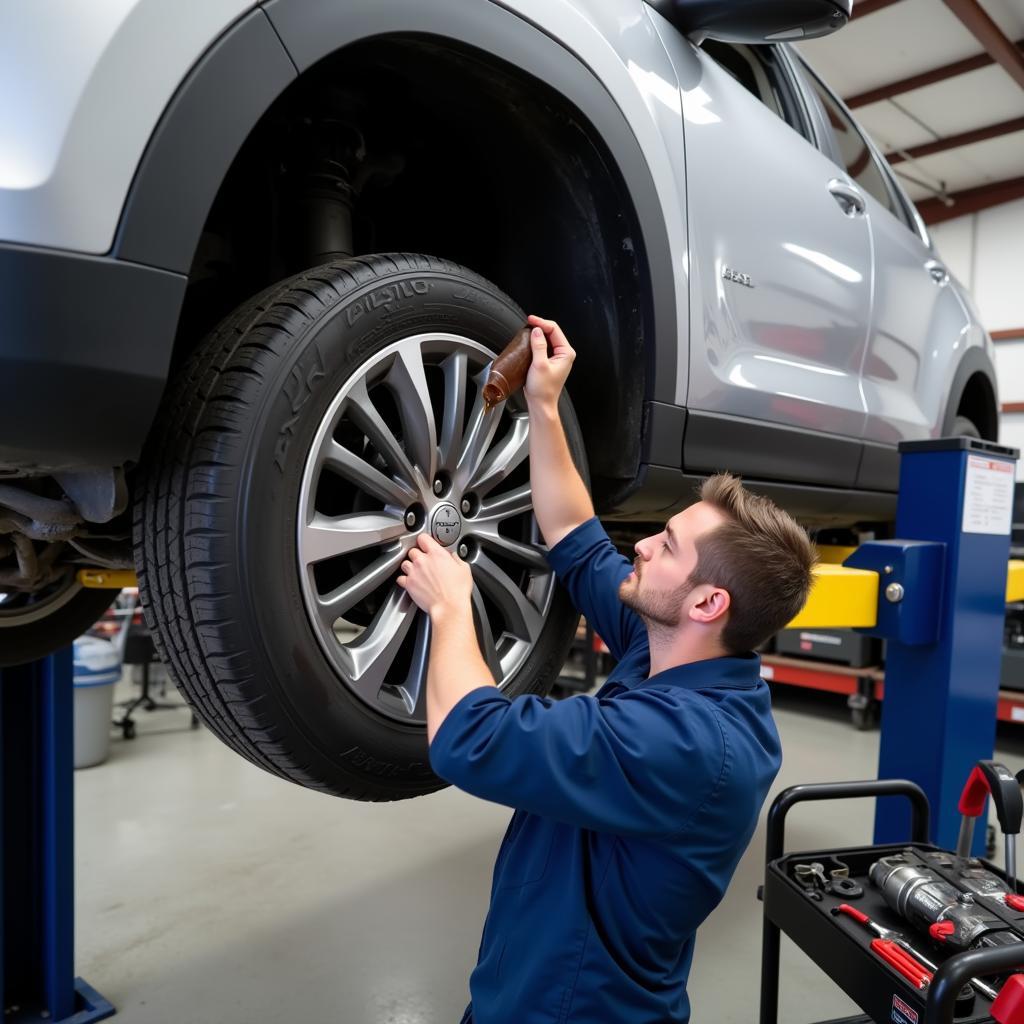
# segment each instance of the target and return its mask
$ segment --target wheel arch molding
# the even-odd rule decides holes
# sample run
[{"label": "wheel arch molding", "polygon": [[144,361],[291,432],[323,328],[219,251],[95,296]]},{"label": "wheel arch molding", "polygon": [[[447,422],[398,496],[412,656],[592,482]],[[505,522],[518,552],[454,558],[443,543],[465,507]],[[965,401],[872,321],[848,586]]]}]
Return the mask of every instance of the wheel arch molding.
[{"label": "wheel arch molding", "polygon": [[[594,459],[594,475],[623,479],[634,477],[640,460],[640,433],[618,430],[613,439],[605,434],[614,421],[639,425],[644,398],[674,399],[665,391],[676,378],[678,320],[668,233],[653,177],[637,138],[612,95],[589,67],[541,29],[488,0],[470,4],[453,0],[438,0],[422,7],[399,0],[354,0],[345,4],[272,0],[234,23],[193,67],[168,106],[147,147],[124,206],[111,255],[125,261],[187,274],[192,266],[208,216],[243,145],[278,99],[315,65],[354,44],[384,36],[422,34],[475,51],[536,80],[576,112],[606,154],[631,209],[623,209],[638,271],[625,290],[618,278],[615,293],[578,301],[595,309],[581,326],[610,332],[615,354],[597,358],[592,374],[578,373],[576,401]],[[608,210],[609,221],[621,212]],[[607,253],[609,263],[620,254]]]},{"label": "wheel arch molding", "polygon": [[942,425],[944,435],[948,433],[956,416],[962,414],[968,416],[976,425],[984,438],[994,441],[998,439],[999,410],[995,367],[982,347],[972,347],[965,352],[958,365],[950,385],[947,405],[943,416]]}]

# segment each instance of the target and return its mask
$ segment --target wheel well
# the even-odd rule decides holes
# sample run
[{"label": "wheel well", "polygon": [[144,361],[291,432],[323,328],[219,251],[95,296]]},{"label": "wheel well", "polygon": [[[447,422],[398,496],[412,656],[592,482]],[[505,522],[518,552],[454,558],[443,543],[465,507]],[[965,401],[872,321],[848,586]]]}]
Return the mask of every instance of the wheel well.
[{"label": "wheel well", "polygon": [[957,415],[961,415],[971,420],[978,429],[984,439],[998,441],[998,414],[996,406],[996,397],[990,380],[983,373],[977,372],[968,379],[957,406]]},{"label": "wheel well", "polygon": [[634,478],[638,465],[643,400],[653,367],[653,309],[649,275],[636,215],[628,190],[598,134],[574,106],[543,83],[494,58],[436,37],[387,35],[348,46],[306,72],[273,105],[249,137],[220,188],[193,259],[174,354],[177,364],[218,320],[259,289],[308,265],[291,227],[300,179],[293,163],[308,151],[311,126],[337,126],[337,136],[353,139],[348,171],[352,194],[352,247],[355,254],[395,251],[422,252],[458,261],[494,282],[526,309],[557,319],[580,354],[568,387],[581,423],[595,486]]}]

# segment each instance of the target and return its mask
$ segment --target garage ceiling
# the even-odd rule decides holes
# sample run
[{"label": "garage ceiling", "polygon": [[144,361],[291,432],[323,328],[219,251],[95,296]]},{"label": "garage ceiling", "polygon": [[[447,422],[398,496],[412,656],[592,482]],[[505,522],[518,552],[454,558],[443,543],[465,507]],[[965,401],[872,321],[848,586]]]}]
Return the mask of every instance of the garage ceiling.
[{"label": "garage ceiling", "polygon": [[855,0],[852,22],[837,34],[797,44],[801,53],[853,109],[856,117],[887,157],[926,221],[934,223],[1024,196],[1024,0]]}]

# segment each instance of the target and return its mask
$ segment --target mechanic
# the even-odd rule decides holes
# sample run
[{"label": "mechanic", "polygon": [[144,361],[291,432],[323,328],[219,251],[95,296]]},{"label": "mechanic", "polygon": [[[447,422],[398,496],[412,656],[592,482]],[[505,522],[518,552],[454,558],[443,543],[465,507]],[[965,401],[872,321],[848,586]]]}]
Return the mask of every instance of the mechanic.
[{"label": "mechanic", "polygon": [[571,457],[556,406],[576,354],[555,322],[530,316],[532,360],[525,388],[530,420],[530,464],[534,512],[556,574],[619,663],[595,696],[577,696],[558,702],[530,694],[508,699],[497,688],[478,645],[471,606],[472,576],[469,565],[424,533],[403,564],[399,583],[431,618],[432,636],[428,669],[427,718],[431,765],[440,777],[471,794],[516,809],[495,862],[490,905],[463,1024],[582,1024],[687,1022],[690,1012],[686,987],[697,927],[718,904],[754,831],[759,811],[781,764],[781,750],[755,648],[791,620],[807,599],[815,553],[806,533],[790,516],[725,473],[704,481],[700,500],[669,519],[663,531],[636,543],[634,565],[618,553],[595,517],[591,499]]}]

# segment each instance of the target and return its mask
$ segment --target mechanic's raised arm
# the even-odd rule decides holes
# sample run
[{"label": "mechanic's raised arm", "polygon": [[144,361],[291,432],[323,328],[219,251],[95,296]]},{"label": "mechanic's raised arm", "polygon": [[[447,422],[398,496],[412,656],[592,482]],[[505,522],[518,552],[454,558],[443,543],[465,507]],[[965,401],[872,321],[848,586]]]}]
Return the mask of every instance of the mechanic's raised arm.
[{"label": "mechanic's raised arm", "polygon": [[[530,468],[533,508],[539,528],[548,547],[553,547],[571,531],[594,515],[593,506],[585,485],[572,460],[558,410],[558,401],[576,355],[556,322],[530,315],[532,360],[524,387],[530,420]],[[553,350],[548,356],[548,342]]]}]

